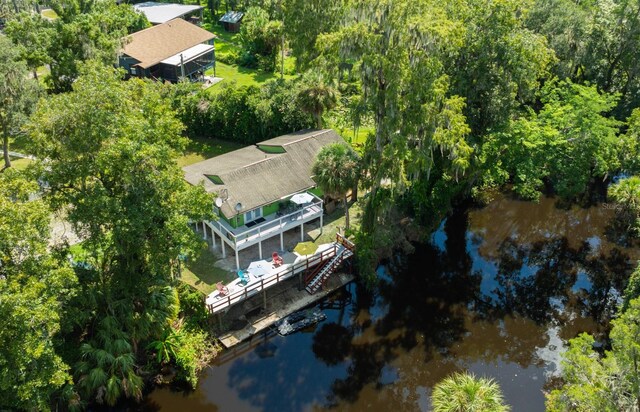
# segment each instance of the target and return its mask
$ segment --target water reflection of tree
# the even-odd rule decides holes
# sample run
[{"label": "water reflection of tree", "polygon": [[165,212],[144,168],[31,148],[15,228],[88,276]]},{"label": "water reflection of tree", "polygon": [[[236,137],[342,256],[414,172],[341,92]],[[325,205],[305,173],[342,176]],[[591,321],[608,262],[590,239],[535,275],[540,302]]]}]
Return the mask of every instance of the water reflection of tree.
[{"label": "water reflection of tree", "polygon": [[[496,260],[495,287],[486,295],[481,294],[480,285],[483,277],[491,277],[491,273],[474,273],[467,243],[467,219],[465,213],[457,213],[448,219],[444,228],[447,237],[445,250],[420,245],[413,256],[400,258],[388,265],[389,277],[380,280],[379,298],[389,310],[368,328],[365,324],[360,331],[373,330],[376,337],[350,346],[351,361],[345,378],[336,380],[331,388],[336,399],[353,402],[369,383],[379,388],[383,368],[390,362],[405,362],[399,353],[419,348],[432,369],[454,371],[460,362],[495,362],[501,359],[516,363],[524,368],[541,363],[536,350],[549,344],[549,326],[566,324],[564,337],[572,337],[588,324],[579,322],[585,314],[605,323],[615,304],[616,291],[624,287],[624,281],[629,271],[629,257],[615,249],[607,255],[595,255],[587,242],[573,249],[565,237],[554,237],[528,244],[518,244],[516,239],[506,238],[499,246]],[[423,385],[438,374],[429,371],[419,364],[402,365],[413,374],[411,380]],[[575,286],[578,277],[586,279],[584,291]],[[415,363],[416,357],[412,355],[411,361]]]},{"label": "water reflection of tree", "polygon": [[586,273],[590,281],[591,285],[588,289],[581,288],[578,292],[578,301],[587,314],[596,320],[601,323],[607,323],[615,312],[618,303],[618,298],[626,286],[629,274],[632,270],[634,266],[628,255],[615,247],[608,255],[601,254],[594,256],[587,255],[585,259],[580,262],[582,268]]},{"label": "water reflection of tree", "polygon": [[366,340],[360,339],[351,346],[351,361],[347,369],[347,378],[335,380],[332,386],[334,398],[352,402],[356,400],[365,385],[373,384],[377,387],[381,385],[382,369],[404,351],[409,351],[421,344],[424,348],[425,359],[432,358],[436,348],[448,348],[466,334],[465,321],[466,307],[478,296],[481,277],[471,272],[471,260],[466,250],[466,237],[467,215],[462,213],[449,218],[444,229],[447,235],[446,253],[429,246],[420,247],[412,256],[401,258],[388,264],[389,278],[381,278],[378,290],[379,304],[386,305],[387,311],[365,331],[363,327],[359,332],[373,332]]},{"label": "water reflection of tree", "polygon": [[557,308],[556,303],[566,304],[570,290],[576,279],[578,269],[577,262],[580,257],[581,252],[570,248],[566,238],[551,239],[545,242],[540,241],[530,245],[518,245],[515,240],[508,238],[500,244],[497,262],[498,272],[496,276],[497,286],[493,291],[497,298],[493,300],[494,317],[501,317],[507,314],[517,313],[540,323],[549,321],[553,317]]},{"label": "water reflection of tree", "polygon": [[[609,255],[593,254],[590,246],[586,241],[577,249],[571,248],[566,237],[558,237],[522,246],[512,239],[507,239],[500,244],[497,262],[498,272],[496,276],[497,287],[493,291],[496,297],[488,306],[493,318],[500,318],[506,314],[517,313],[540,323],[548,322],[554,320],[561,323],[567,319],[568,313],[574,311],[582,315],[590,316],[599,323],[606,323],[615,309],[617,292],[622,290],[631,267],[629,257],[618,249],[612,249]],[[575,285],[579,273],[584,274],[586,282],[582,287],[576,290]]]}]

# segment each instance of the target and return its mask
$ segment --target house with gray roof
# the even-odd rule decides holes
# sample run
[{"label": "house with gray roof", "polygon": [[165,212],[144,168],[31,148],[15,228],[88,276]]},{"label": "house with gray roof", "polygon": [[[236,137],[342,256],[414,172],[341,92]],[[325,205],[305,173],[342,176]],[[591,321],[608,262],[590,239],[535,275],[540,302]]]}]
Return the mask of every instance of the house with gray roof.
[{"label": "house with gray roof", "polygon": [[226,246],[235,252],[236,264],[239,270],[238,251],[257,244],[262,260],[262,241],[280,235],[280,245],[283,250],[283,233],[299,227],[302,241],[305,223],[319,219],[322,228],[323,206],[322,194],[313,179],[312,168],[318,154],[323,147],[332,143],[345,141],[332,129],[320,130],[306,130],[281,136],[188,166],[183,167],[186,181],[194,185],[203,184],[206,191],[216,195],[215,210],[219,217],[216,221],[201,222],[206,236],[209,231],[215,248],[217,240],[221,241],[223,257],[226,257]]}]

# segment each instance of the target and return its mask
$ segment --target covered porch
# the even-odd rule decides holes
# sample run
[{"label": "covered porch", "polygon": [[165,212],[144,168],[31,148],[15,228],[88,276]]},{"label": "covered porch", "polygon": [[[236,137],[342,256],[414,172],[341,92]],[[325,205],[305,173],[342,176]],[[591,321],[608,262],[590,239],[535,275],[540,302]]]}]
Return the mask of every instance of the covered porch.
[{"label": "covered porch", "polygon": [[205,221],[201,222],[204,240],[211,238],[212,246],[216,248],[219,241],[223,259],[227,257],[227,246],[231,248],[235,255],[236,271],[241,267],[238,253],[244,249],[257,245],[259,258],[263,260],[263,242],[279,235],[280,245],[279,250],[285,250],[284,239],[284,232],[299,228],[300,234],[300,241],[304,241],[305,231],[305,225],[319,219],[319,227],[322,232],[323,220],[323,200],[309,192],[314,201],[286,213],[280,212],[265,216],[263,222],[249,226],[245,225],[234,228],[222,218],[215,221]]},{"label": "covered porch", "polygon": [[176,82],[181,78],[187,78],[192,79],[204,76],[205,71],[215,66],[215,49],[213,44],[199,44],[192,47],[165,59],[155,66],[150,69],[150,74],[154,77]]}]

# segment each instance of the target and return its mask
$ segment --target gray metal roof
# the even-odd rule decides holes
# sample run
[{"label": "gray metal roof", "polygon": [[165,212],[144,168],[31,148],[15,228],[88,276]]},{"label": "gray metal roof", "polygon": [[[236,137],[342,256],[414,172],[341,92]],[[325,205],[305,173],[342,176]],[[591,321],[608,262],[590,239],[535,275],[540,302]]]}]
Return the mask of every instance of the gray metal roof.
[{"label": "gray metal roof", "polygon": [[220,18],[219,22],[227,23],[231,23],[233,24],[237,23],[243,18],[244,14],[243,12],[235,11],[230,11],[226,13]]},{"label": "gray metal roof", "polygon": [[[227,189],[228,197],[220,209],[227,218],[231,218],[237,214],[234,208],[237,203],[242,203],[242,213],[316,186],[311,176],[311,170],[321,148],[331,143],[344,141],[336,132],[330,129],[324,130],[306,130],[278,137],[257,144],[284,148],[285,153],[266,153],[256,145],[247,147],[191,165],[183,167],[186,181],[194,185],[203,182],[206,190],[211,193],[218,193],[223,189]],[[217,176],[223,184],[215,184],[208,176]]]}]

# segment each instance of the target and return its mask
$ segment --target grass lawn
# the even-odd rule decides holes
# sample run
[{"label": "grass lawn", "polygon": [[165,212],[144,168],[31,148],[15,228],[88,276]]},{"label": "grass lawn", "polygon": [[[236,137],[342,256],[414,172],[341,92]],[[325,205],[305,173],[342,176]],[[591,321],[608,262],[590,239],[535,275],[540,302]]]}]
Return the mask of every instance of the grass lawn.
[{"label": "grass lawn", "polygon": [[11,157],[11,166],[17,170],[24,170],[27,166],[33,162],[34,161],[30,159],[20,158],[15,158]]},{"label": "grass lawn", "polygon": [[46,10],[42,10],[41,15],[49,19],[57,19],[58,17],[58,16],[54,10],[50,9],[44,9]]},{"label": "grass lawn", "polygon": [[236,274],[214,266],[217,260],[211,251],[207,248],[203,248],[200,254],[196,259],[188,261],[182,271],[181,280],[186,283],[207,295],[216,290],[216,283],[220,281],[226,284],[235,279]]},{"label": "grass lawn", "polygon": [[[221,77],[223,80],[215,85],[211,86],[208,90],[214,92],[220,89],[218,85],[227,82],[236,81],[238,85],[243,86],[257,85],[271,79],[275,79],[280,77],[280,73],[269,73],[258,70],[241,67],[237,65],[231,65],[219,62],[216,62],[216,77]],[[213,76],[213,69],[208,69],[206,75]],[[284,78],[290,78],[295,76],[285,74]]]},{"label": "grass lawn", "polygon": [[177,159],[177,163],[179,167],[186,166],[216,156],[244,147],[244,145],[238,143],[214,139],[197,139],[194,138],[190,139],[185,154]]},{"label": "grass lawn", "polygon": [[[344,234],[345,218],[344,208],[338,207],[331,213],[325,215],[323,221],[324,225],[322,234],[312,242],[319,244],[329,243],[335,241],[337,232],[340,232]],[[362,208],[360,202],[349,204],[350,230],[352,230],[359,228],[362,215]]]}]

